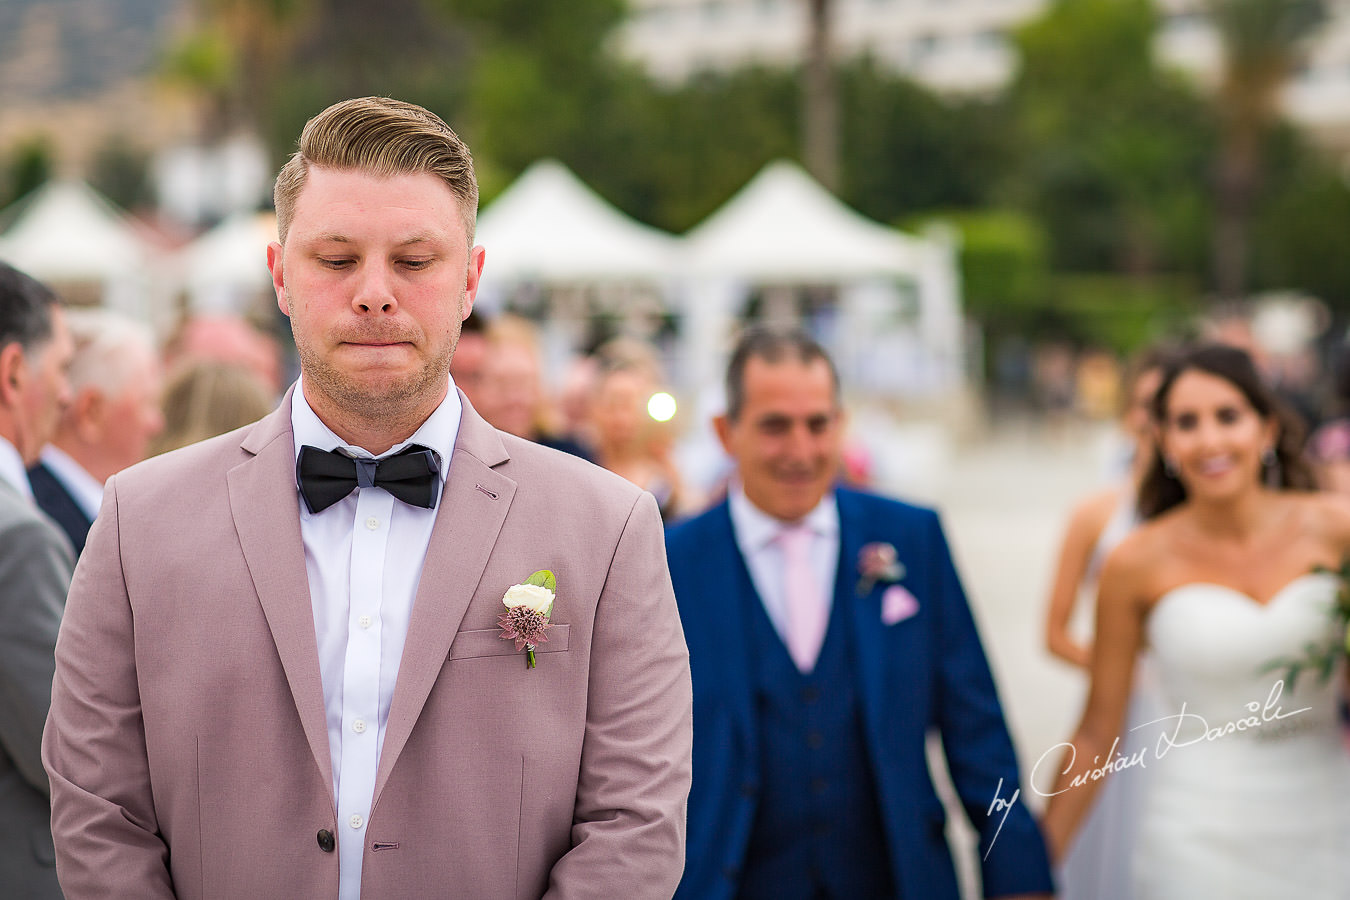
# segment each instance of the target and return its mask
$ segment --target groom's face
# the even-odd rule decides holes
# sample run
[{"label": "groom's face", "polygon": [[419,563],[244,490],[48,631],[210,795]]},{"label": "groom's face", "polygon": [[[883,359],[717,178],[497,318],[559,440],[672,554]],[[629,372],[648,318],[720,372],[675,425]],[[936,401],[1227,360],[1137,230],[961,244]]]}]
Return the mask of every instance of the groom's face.
[{"label": "groom's face", "polygon": [[792,359],[772,363],[754,356],[746,364],[743,383],[745,396],[737,418],[720,417],[714,422],[724,449],[736,460],[746,497],[763,512],[784,521],[797,521],[809,513],[830,490],[838,474],[841,455],[843,426],[831,370],[824,360],[817,359],[807,363]]},{"label": "groom's face", "polygon": [[459,200],[441,180],[428,173],[381,176],[361,171],[312,166],[296,205],[284,245],[272,244],[267,255],[280,308],[290,318],[305,380],[305,397],[330,427],[351,417],[378,422],[395,416],[423,420],[446,395],[450,362],[462,322],[471,309],[483,263],[483,249],[469,247]]}]

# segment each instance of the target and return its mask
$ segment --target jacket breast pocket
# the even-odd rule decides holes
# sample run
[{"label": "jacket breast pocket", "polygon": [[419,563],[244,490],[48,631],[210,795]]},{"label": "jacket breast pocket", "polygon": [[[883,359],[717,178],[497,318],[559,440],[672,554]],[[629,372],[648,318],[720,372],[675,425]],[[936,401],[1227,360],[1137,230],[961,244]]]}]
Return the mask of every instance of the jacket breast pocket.
[{"label": "jacket breast pocket", "polygon": [[[451,644],[449,655],[450,660],[525,654],[524,650],[516,650],[515,640],[502,639],[501,629],[459,631]],[[536,654],[567,651],[569,641],[569,624],[555,624],[546,631],[547,641],[535,645]]]}]

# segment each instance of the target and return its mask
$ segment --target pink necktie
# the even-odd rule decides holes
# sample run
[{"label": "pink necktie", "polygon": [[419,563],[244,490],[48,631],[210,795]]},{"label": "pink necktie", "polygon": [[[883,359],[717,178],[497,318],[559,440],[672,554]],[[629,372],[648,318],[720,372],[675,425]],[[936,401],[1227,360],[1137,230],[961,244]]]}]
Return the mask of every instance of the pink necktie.
[{"label": "pink necktie", "polygon": [[827,629],[829,609],[825,603],[810,561],[810,552],[813,534],[809,528],[802,526],[788,526],[780,532],[779,541],[783,550],[785,562],[786,635],[785,644],[799,671],[807,674],[813,670]]}]

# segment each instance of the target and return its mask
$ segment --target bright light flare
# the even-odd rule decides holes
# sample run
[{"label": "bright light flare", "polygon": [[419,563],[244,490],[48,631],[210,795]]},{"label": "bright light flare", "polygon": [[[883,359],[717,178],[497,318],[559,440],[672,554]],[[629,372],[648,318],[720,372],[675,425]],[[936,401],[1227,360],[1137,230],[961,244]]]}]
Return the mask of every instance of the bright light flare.
[{"label": "bright light flare", "polygon": [[670,394],[665,392],[657,392],[650,397],[647,407],[648,414],[653,419],[659,422],[668,422],[675,416],[677,409],[676,399]]}]

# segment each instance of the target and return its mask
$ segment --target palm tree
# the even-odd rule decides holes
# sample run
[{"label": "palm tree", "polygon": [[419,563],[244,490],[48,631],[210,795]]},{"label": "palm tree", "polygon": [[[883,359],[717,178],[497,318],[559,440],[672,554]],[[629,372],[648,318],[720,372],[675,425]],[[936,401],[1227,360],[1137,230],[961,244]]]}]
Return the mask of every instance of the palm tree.
[{"label": "palm tree", "polygon": [[803,114],[803,154],[807,169],[826,187],[833,191],[839,190],[839,110],[836,83],[830,44],[830,27],[834,0],[808,0],[808,33],[804,79]]},{"label": "palm tree", "polygon": [[1301,60],[1305,42],[1326,17],[1325,0],[1207,0],[1208,11],[1224,48],[1225,60],[1216,100],[1220,119],[1221,141],[1215,174],[1216,214],[1212,247],[1215,285],[1220,302],[1242,299],[1247,285],[1250,221],[1262,174],[1264,142],[1279,119],[1279,93]]}]

